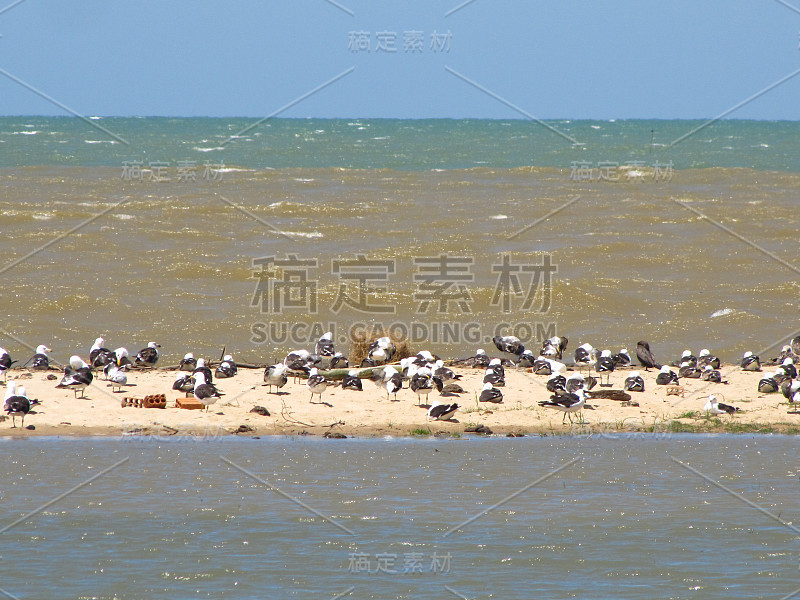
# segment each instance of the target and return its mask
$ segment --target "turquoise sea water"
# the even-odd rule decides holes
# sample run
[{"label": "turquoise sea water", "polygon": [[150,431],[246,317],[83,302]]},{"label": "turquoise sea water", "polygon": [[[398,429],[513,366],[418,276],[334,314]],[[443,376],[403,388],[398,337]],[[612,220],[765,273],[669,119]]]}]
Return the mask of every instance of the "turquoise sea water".
[{"label": "turquoise sea water", "polygon": [[560,120],[543,123],[526,120],[269,119],[259,123],[257,119],[124,117],[97,118],[1,117],[0,122],[0,167],[48,165],[75,166],[120,166],[124,161],[165,162],[190,161],[220,163],[247,168],[322,168],[423,170],[486,167],[504,169],[523,166],[569,168],[574,161],[597,162],[672,162],[676,169],[703,168],[748,168],[767,171],[800,171],[800,122],[669,120],[572,121]]},{"label": "turquoise sea water", "polygon": [[9,598],[126,600],[212,598],[590,598],[609,599],[783,598],[798,588],[798,491],[796,438],[777,436],[619,436],[452,440],[335,440],[288,438],[187,441],[172,439],[44,439],[0,442],[0,553],[4,565],[0,587]]}]

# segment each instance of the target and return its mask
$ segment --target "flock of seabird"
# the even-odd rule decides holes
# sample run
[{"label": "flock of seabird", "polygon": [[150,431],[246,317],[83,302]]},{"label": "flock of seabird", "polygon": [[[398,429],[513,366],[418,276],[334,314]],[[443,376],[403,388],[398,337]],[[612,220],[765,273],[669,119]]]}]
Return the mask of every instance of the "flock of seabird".
[{"label": "flock of seabird", "polygon": [[[431,392],[450,396],[465,392],[456,381],[460,378],[440,358],[425,350],[393,363],[397,349],[389,337],[382,337],[372,342],[358,369],[351,368],[344,354],[335,350],[332,335],[329,331],[317,340],[313,353],[305,349],[292,350],[283,361],[266,367],[262,378],[269,393],[277,393],[291,378],[304,378],[312,402],[324,403],[322,397],[328,387],[340,382],[328,380],[322,371],[348,369],[340,383],[343,390],[360,392],[364,390],[362,379],[367,377],[386,393],[387,400],[395,400],[405,384],[417,397],[417,404],[428,403]],[[482,388],[477,401],[483,403],[502,403],[506,366],[529,368],[535,374],[547,376],[546,387],[552,394],[549,400],[539,402],[540,406],[565,413],[562,422],[584,408],[598,379],[590,374],[595,370],[602,388],[610,386],[610,376],[617,368],[631,366],[633,362],[626,348],[614,353],[610,349],[598,350],[588,343],[579,345],[572,356],[578,372],[566,376],[566,364],[563,360],[568,344],[568,338],[556,336],[544,341],[536,355],[515,336],[496,336],[492,341],[502,357],[491,357],[479,348],[474,356],[452,362],[464,366],[485,369]],[[95,370],[102,370],[113,391],[123,389],[128,384],[127,373],[130,369],[155,367],[159,359],[159,344],[151,342],[131,360],[125,347],[109,350],[100,336],[90,348],[88,363],[77,355],[72,355],[56,389],[72,389],[77,399],[93,383]],[[637,343],[636,357],[644,370],[657,369],[656,385],[679,385],[681,378],[701,379],[713,383],[725,383],[719,370],[720,360],[705,348],[696,356],[688,349],[671,366],[658,363],[646,340]],[[189,352],[180,361],[173,388],[194,397],[207,408],[224,395],[214,384],[214,380],[235,377],[238,369],[232,355],[226,354],[213,373],[204,360]],[[800,402],[800,379],[795,365],[800,361],[800,339],[799,335],[772,361],[778,367],[758,382],[759,393],[781,392],[789,402]],[[3,410],[12,417],[12,427],[17,416],[23,420],[35,402],[28,399],[24,388],[12,381],[7,383]],[[428,407],[428,419],[450,420],[460,405],[434,400]],[[41,344],[23,366],[35,370],[50,369],[49,348]],[[632,371],[625,377],[623,387],[625,392],[644,392],[645,382],[639,371]],[[709,414],[734,413],[740,409],[719,402],[714,394],[703,409]],[[761,371],[761,359],[751,352],[745,352],[740,364],[742,371]],[[16,363],[4,348],[0,348],[0,374],[6,383],[8,370]]]}]

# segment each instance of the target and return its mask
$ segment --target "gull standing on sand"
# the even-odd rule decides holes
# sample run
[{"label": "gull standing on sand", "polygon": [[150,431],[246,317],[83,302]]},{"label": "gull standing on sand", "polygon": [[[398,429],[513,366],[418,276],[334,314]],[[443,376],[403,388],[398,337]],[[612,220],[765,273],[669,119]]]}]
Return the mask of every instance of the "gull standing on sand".
[{"label": "gull standing on sand", "polygon": [[421,368],[411,379],[409,387],[418,396],[418,405],[421,404],[421,399],[423,395],[426,397],[426,402],[429,394],[434,388],[434,383],[432,379],[432,375],[430,369],[426,368]]},{"label": "gull standing on sand", "polygon": [[568,416],[571,424],[572,422],[572,413],[576,413],[582,410],[585,404],[585,390],[579,389],[573,393],[554,394],[549,401],[541,401],[537,404],[546,408],[550,408],[564,412],[562,420],[562,425]]},{"label": "gull standing on sand", "polygon": [[574,357],[574,361],[581,371],[583,366],[588,366],[590,373],[597,360],[597,353],[590,343],[584,343],[575,350]]},{"label": "gull standing on sand", "polygon": [[111,388],[113,393],[115,392],[115,388],[118,388],[118,391],[122,391],[122,388],[127,385],[128,381],[127,374],[111,363],[107,372],[107,380],[110,381]]},{"label": "gull standing on sand", "polygon": [[313,402],[313,398],[314,394],[319,395],[320,403],[322,403],[322,394],[328,386],[328,380],[317,371],[319,370],[315,367],[310,370],[308,379],[306,383],[306,386],[311,393],[310,402]]},{"label": "gull standing on sand", "polygon": [[89,357],[89,363],[91,367],[99,369],[112,362],[116,362],[116,355],[109,349],[104,347],[105,341],[103,337],[97,337],[90,350]]},{"label": "gull standing on sand", "polygon": [[70,356],[70,362],[69,366],[65,367],[64,375],[60,383],[56,387],[56,389],[72,389],[75,394],[75,398],[77,398],[77,392],[81,391],[81,397],[85,398],[84,391],[93,381],[93,375],[88,365],[77,355]]},{"label": "gull standing on sand", "polygon": [[129,357],[128,351],[125,347],[121,347],[114,350],[115,358],[116,358],[115,362],[117,367],[121,370],[126,371],[133,365]]},{"label": "gull standing on sand", "polygon": [[32,359],[31,369],[36,370],[49,370],[49,358],[48,353],[52,350],[43,344],[36,347],[36,351]]},{"label": "gull standing on sand", "polygon": [[152,367],[158,362],[159,356],[158,350],[161,346],[155,342],[149,342],[147,347],[139,351],[135,360],[135,364],[139,366]]},{"label": "gull standing on sand", "polygon": [[4,382],[7,380],[7,371],[15,361],[12,361],[10,356],[8,352],[4,348],[0,347],[0,373],[3,374]]},{"label": "gull standing on sand", "polygon": [[204,381],[209,384],[213,384],[213,376],[211,370],[206,366],[205,359],[201,358],[197,360],[197,365],[191,374],[195,375],[198,373],[203,373]]},{"label": "gull standing on sand", "polygon": [[320,357],[319,366],[324,369],[332,368],[331,364],[335,353],[333,339],[333,335],[330,331],[323,334],[316,343],[315,350],[315,354]]},{"label": "gull standing on sand", "polygon": [[3,409],[8,415],[12,417],[12,428],[16,428],[15,421],[15,417],[18,416],[22,417],[21,427],[24,427],[24,418],[29,413],[31,406],[31,402],[27,397],[25,387],[20,385],[19,388],[16,388],[13,395],[6,397]]},{"label": "gull standing on sand", "polygon": [[800,380],[796,380],[794,381],[788,380],[781,385],[781,391],[784,397],[791,403],[800,402]]},{"label": "gull standing on sand", "polygon": [[194,398],[204,405],[207,413],[210,405],[215,403],[222,395],[213,384],[206,383],[204,374],[201,371],[194,374],[195,381],[194,392]]},{"label": "gull standing on sand", "polygon": [[389,400],[389,396],[394,394],[394,400],[397,401],[397,394],[402,388],[403,376],[394,366],[385,366],[383,370],[373,375],[373,379],[378,386],[384,387],[387,394],[387,400]]},{"label": "gull standing on sand", "polygon": [[264,374],[264,384],[269,388],[267,393],[272,393],[272,387],[276,387],[276,392],[286,384],[288,380],[287,374],[288,368],[283,363],[277,363],[266,368]]},{"label": "gull standing on sand", "polygon": [[[615,364],[610,350],[607,349],[602,351],[597,360],[597,363],[595,369],[598,374],[606,373],[607,377],[607,385],[610,385],[610,375],[615,369]],[[602,382],[602,375],[601,380]]]}]

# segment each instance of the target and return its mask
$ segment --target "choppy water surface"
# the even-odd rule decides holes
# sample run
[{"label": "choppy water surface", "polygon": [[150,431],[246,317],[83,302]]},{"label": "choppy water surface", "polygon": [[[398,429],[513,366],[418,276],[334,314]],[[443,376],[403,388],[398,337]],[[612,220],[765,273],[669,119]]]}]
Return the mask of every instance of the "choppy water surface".
[{"label": "choppy water surface", "polygon": [[[748,349],[769,356],[796,331],[798,198],[800,181],[795,123],[718,122],[672,147],[669,143],[698,124],[678,121],[562,122],[557,124],[586,145],[574,147],[530,122],[275,120],[241,138],[229,138],[250,122],[207,119],[103,119],[99,121],[131,143],[124,145],[74,119],[0,118],[0,205],[4,324],[1,344],[24,362],[32,346],[47,343],[62,362],[103,334],[109,346],[137,349],[156,339],[172,361],[188,350],[216,356],[223,344],[243,359],[266,360],[308,343],[332,327],[345,354],[348,328],[354,323],[401,324],[413,345],[453,357],[471,354],[499,330],[533,343],[557,333],[571,338],[570,350],[586,340],[598,347],[632,346],[647,338],[660,358],[676,358],[684,348],[708,348],[730,361]],[[452,301],[423,305],[427,275],[442,289],[434,261],[443,256],[468,260],[462,271],[449,271]],[[341,276],[358,255],[378,263],[379,278],[360,283]],[[271,270],[261,280],[258,259],[295,260],[294,271]],[[292,293],[275,306],[278,280],[296,282]],[[535,287],[534,272],[547,258],[552,266]],[[504,256],[516,269],[501,289]]]},{"label": "choppy water surface", "polygon": [[[339,442],[315,439],[209,440],[205,442],[36,439],[1,443],[0,470],[2,589],[17,598],[175,599],[190,598],[336,597],[350,590],[352,598],[524,598],[781,598],[798,588],[798,536],[794,524],[798,510],[797,445],[793,437],[695,436],[662,437],[544,438],[469,440],[350,440]],[[125,459],[120,465],[9,528],[20,517]]]}]

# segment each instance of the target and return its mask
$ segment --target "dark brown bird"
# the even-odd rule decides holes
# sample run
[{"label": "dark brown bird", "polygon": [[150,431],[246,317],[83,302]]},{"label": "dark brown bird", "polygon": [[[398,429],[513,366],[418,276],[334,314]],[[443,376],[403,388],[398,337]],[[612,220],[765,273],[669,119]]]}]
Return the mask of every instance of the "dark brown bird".
[{"label": "dark brown bird", "polygon": [[640,363],[645,369],[646,372],[651,368],[661,369],[662,364],[657,363],[647,341],[639,341],[637,344],[637,357]]}]

